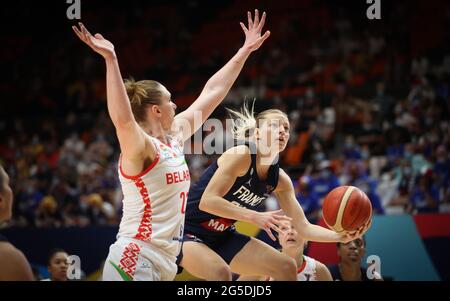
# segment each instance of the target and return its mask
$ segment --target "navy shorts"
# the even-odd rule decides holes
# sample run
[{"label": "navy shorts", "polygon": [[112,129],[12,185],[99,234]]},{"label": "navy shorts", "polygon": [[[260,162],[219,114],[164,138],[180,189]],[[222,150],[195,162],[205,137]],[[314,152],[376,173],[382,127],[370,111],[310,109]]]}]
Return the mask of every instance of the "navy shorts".
[{"label": "navy shorts", "polygon": [[[187,241],[192,241],[202,243],[206,245],[216,253],[228,264],[229,264],[235,256],[251,239],[251,238],[236,231],[235,230],[227,231],[218,235],[209,236],[191,232],[185,230],[183,238],[183,243]],[[183,255],[182,249],[177,259],[178,266],[181,262]],[[179,268],[179,274],[181,271]]]}]

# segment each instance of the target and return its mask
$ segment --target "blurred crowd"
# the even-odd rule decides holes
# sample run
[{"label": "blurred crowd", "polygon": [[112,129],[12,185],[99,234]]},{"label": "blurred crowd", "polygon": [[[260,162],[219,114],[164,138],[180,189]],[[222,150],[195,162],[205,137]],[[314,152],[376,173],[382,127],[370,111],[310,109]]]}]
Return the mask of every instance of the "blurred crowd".
[{"label": "blurred crowd", "polygon": [[[298,199],[310,220],[315,221],[320,215],[321,203],[328,192],[339,185],[354,185],[366,192],[372,203],[375,214],[390,214],[450,211],[450,124],[450,52],[448,43],[432,40],[410,41],[411,24],[400,25],[398,20],[408,15],[407,1],[399,1],[384,18],[383,26],[374,26],[355,17],[355,13],[312,1],[287,1],[283,9],[267,2],[268,28],[273,32],[269,42],[249,60],[234,87],[213,117],[226,119],[224,107],[239,107],[244,99],[256,99],[256,109],[278,108],[288,113],[292,130],[289,145],[281,157],[281,166],[291,175]],[[3,68],[13,76],[0,84],[1,93],[9,100],[0,120],[0,159],[8,172],[15,195],[13,226],[48,227],[118,224],[121,216],[121,194],[117,171],[119,151],[114,129],[106,111],[105,76],[101,60],[80,44],[70,32],[64,32],[56,47],[49,41],[34,46],[31,34],[6,37],[7,50],[1,52]],[[237,25],[247,10],[237,0],[208,8],[202,23],[192,16],[200,1],[191,1],[186,4],[147,4],[133,1],[125,12],[114,6],[92,12],[84,22],[96,28],[115,43],[124,76],[133,75],[137,80],[147,78],[160,80],[175,97],[175,102],[182,109],[195,99],[206,80],[228,60],[243,40]],[[193,183],[214,157],[202,155],[187,155]],[[232,26],[237,28],[217,36],[211,37],[211,31]],[[40,60],[34,60],[27,49],[32,45]],[[423,48],[427,43],[435,46],[431,52]],[[101,16],[114,16],[114,22]],[[306,11],[302,5],[310,5]],[[258,6],[249,0],[249,5]]]}]

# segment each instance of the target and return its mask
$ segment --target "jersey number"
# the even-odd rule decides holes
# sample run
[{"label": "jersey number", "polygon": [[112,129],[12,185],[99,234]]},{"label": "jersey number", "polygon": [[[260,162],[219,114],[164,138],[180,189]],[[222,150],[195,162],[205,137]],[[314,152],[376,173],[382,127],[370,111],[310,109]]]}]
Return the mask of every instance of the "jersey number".
[{"label": "jersey number", "polygon": [[181,213],[184,214],[186,209],[186,200],[188,196],[188,192],[181,192],[180,195],[181,200],[182,198],[182,202]]}]

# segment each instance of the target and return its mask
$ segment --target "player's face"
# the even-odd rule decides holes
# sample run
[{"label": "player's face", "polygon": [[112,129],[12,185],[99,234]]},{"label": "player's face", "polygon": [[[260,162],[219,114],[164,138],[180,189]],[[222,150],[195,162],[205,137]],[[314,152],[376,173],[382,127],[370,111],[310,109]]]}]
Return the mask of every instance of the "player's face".
[{"label": "player's face", "polygon": [[0,197],[0,223],[6,221],[10,219],[12,214],[12,210],[13,194],[11,188],[9,184],[9,177],[8,175],[3,168],[4,167],[0,167],[1,179],[3,179],[3,183],[0,183],[1,187],[0,192],[1,190]]},{"label": "player's face", "polygon": [[292,227],[291,223],[287,222],[283,222],[280,228],[282,230],[279,234],[279,242],[283,249],[291,248],[295,248],[296,249],[300,247],[302,247],[302,241],[298,239],[298,234],[296,230]]},{"label": "player's face", "polygon": [[347,243],[342,243],[338,249],[338,254],[342,261],[357,262],[359,263],[364,256],[365,252],[365,247],[363,239],[359,238]]},{"label": "player's face", "polygon": [[162,96],[161,103],[159,106],[162,116],[161,115],[161,120],[162,126],[164,130],[169,131],[171,128],[174,119],[175,113],[177,106],[172,102],[170,93],[163,85],[162,90]]},{"label": "player's face", "polygon": [[63,281],[67,280],[68,258],[68,254],[64,252],[57,252],[52,258],[50,262],[49,269],[49,271],[52,276],[52,280]]},{"label": "player's face", "polygon": [[283,151],[287,145],[289,139],[289,135],[290,127],[289,120],[284,115],[278,114],[268,114],[266,118],[261,122],[258,133],[259,144],[273,151],[278,153]]}]

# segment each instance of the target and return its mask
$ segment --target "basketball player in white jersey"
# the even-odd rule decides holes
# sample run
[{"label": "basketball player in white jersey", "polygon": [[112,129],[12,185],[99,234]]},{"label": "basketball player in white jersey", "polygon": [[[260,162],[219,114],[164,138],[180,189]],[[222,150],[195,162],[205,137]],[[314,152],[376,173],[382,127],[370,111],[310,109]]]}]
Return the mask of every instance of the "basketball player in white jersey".
[{"label": "basketball player in white jersey", "polygon": [[[170,93],[163,85],[155,81],[123,82],[113,44],[100,34],[91,35],[87,29],[79,22],[80,29],[73,25],[73,30],[80,39],[103,57],[106,63],[107,103],[109,114],[115,127],[121,150],[119,166],[119,176],[124,196],[123,205],[123,214],[117,240],[110,248],[103,272],[103,280],[173,280],[177,270],[175,262],[181,247],[186,200],[190,184],[190,176],[183,152],[183,143],[195,133],[225,97],[237,77],[250,54],[259,48],[270,35],[268,30],[261,36],[266,14],[259,21],[259,13],[255,9],[255,17],[248,11],[248,29],[242,22],[240,24],[245,34],[245,43],[230,61],[209,79],[196,101],[185,111],[175,116],[176,105],[172,102]],[[198,113],[201,117],[201,122],[194,122],[194,117]]]},{"label": "basketball player in white jersey", "polygon": [[[283,221],[278,236],[279,243],[282,247],[281,252],[286,255],[295,260],[297,268],[297,281],[333,281],[331,274],[327,267],[322,263],[308,256],[304,255],[304,249],[307,243],[298,234],[298,233],[289,221]],[[238,278],[239,281],[248,281],[263,280],[270,281],[274,279],[270,277],[243,277]]]}]

